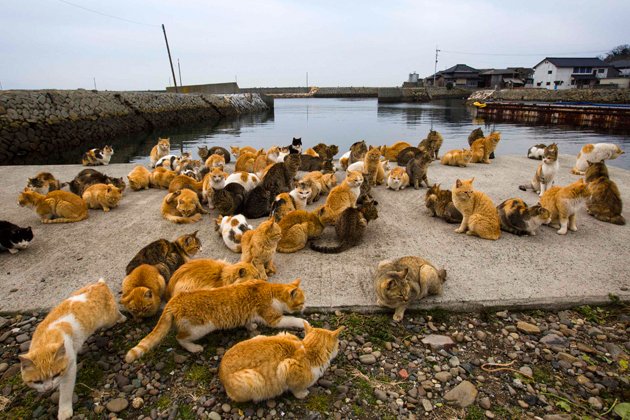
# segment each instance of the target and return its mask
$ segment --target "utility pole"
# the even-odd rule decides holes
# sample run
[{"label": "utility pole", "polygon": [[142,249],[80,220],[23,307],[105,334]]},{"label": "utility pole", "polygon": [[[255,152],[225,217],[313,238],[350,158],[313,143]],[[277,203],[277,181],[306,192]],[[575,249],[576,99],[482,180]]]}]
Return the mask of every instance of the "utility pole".
[{"label": "utility pole", "polygon": [[436,85],[436,77],[438,58],[438,53],[440,50],[439,51],[437,44],[436,46],[436,52],[435,63],[434,72],[433,83],[433,87],[437,86]]},{"label": "utility pole", "polygon": [[176,83],[176,79],[175,75],[169,46],[166,33],[164,24],[162,24],[162,28],[164,33],[165,40],[168,54],[171,68],[175,90],[176,93],[178,93],[178,88]]},{"label": "utility pole", "polygon": [[98,90],[97,89],[95,78],[95,77],[93,78],[94,82],[94,90]]},{"label": "utility pole", "polygon": [[180,86],[184,87],[183,86],[181,75],[181,71],[180,62],[178,58],[178,70],[179,72]]}]

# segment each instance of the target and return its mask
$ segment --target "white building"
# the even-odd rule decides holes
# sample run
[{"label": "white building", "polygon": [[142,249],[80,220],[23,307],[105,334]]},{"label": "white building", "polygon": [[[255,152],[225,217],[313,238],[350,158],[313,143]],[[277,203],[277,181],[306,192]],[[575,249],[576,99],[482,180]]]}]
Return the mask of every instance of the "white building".
[{"label": "white building", "polygon": [[613,69],[611,65],[598,58],[546,58],[532,68],[535,70],[533,88],[560,89],[587,88],[599,84],[599,80],[611,76],[615,76],[608,70]]}]

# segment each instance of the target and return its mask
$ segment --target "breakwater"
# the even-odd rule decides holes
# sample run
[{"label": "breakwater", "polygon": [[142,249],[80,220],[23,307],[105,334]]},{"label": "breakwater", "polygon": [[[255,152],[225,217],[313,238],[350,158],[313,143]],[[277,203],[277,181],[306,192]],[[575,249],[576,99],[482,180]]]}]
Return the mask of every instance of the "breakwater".
[{"label": "breakwater", "polygon": [[80,147],[83,151],[93,147],[101,147],[106,142],[116,137],[171,126],[236,117],[241,114],[269,110],[269,98],[264,99],[258,94],[217,95],[138,92],[98,92],[100,91],[72,90],[0,91],[0,164],[16,164],[30,155],[51,155],[72,148]]},{"label": "breakwater", "polygon": [[378,89],[378,101],[381,103],[418,102],[428,102],[434,99],[465,99],[469,97],[474,90],[457,87],[449,89],[442,87],[388,87]]},{"label": "breakwater", "polygon": [[521,89],[509,89],[497,91],[493,90],[483,90],[475,92],[468,98],[469,102],[498,100],[519,101],[565,102],[583,102],[613,104],[630,104],[630,89],[578,89],[556,90],[532,88],[523,88]]}]

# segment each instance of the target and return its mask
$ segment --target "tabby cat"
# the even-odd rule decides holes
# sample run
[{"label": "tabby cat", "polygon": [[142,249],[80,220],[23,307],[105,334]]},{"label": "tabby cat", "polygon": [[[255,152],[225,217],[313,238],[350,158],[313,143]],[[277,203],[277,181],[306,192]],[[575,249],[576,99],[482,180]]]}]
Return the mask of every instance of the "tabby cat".
[{"label": "tabby cat", "polygon": [[242,250],[241,261],[250,261],[257,269],[262,280],[267,280],[269,276],[273,276],[277,271],[273,261],[276,251],[278,243],[282,236],[281,228],[273,217],[267,221],[260,224],[256,229],[245,232],[242,237],[241,242]]},{"label": "tabby cat", "polygon": [[163,139],[159,137],[158,144],[153,147],[150,153],[150,167],[153,168],[155,167],[158,160],[170,153],[170,138]]},{"label": "tabby cat", "polygon": [[473,179],[462,181],[458,178],[452,190],[453,205],[461,212],[463,218],[460,227],[455,231],[458,233],[466,233],[471,236],[478,236],[484,239],[493,240],[497,240],[501,237],[500,220],[497,211],[489,197],[482,192],[473,190],[473,185],[474,177]]},{"label": "tabby cat", "polygon": [[410,180],[409,182],[409,177],[404,168],[396,167],[391,170],[388,174],[387,179],[387,188],[397,191],[405,188],[409,186]]},{"label": "tabby cat", "polygon": [[108,176],[94,169],[84,169],[75,176],[74,180],[69,183],[70,191],[75,194],[81,197],[87,188],[95,184],[108,184],[113,185],[124,190],[126,186],[123,178],[116,178]]},{"label": "tabby cat", "polygon": [[387,146],[385,145],[380,147],[380,151],[382,155],[389,161],[396,161],[400,152],[404,149],[412,147],[409,143],[403,142],[398,142],[391,146]]},{"label": "tabby cat", "polygon": [[314,385],[327,369],[330,363],[337,356],[339,345],[339,333],[343,330],[343,326],[334,331],[310,327],[308,323],[304,321],[305,337],[303,341],[294,335],[284,332],[272,337],[260,336],[238,343],[227,351],[220,362],[219,377],[226,390],[227,395],[236,402],[255,401],[255,402],[274,398],[290,390],[297,399],[305,398],[309,393],[308,388]]},{"label": "tabby cat", "polygon": [[88,218],[88,208],[85,202],[79,197],[67,191],[53,191],[44,196],[25,188],[24,192],[20,193],[18,200],[19,206],[32,208],[40,218],[41,222],[46,224],[55,223],[71,223],[80,221]]},{"label": "tabby cat", "polygon": [[123,281],[122,288],[122,297],[119,303],[132,315],[135,321],[139,322],[144,318],[150,317],[156,314],[161,303],[161,299],[164,294],[166,287],[166,282],[155,266],[147,264],[142,264],[134,269]]},{"label": "tabby cat", "polygon": [[270,192],[271,199],[273,199],[279,194],[283,192],[289,192],[294,184],[294,181],[301,163],[301,155],[297,154],[286,156],[285,162],[280,162],[273,165],[271,167],[264,176],[261,185]]},{"label": "tabby cat", "polygon": [[242,212],[244,216],[251,219],[255,219],[269,216],[272,210],[271,197],[271,192],[261,185],[257,185],[246,197],[244,203]]},{"label": "tabby cat", "polygon": [[122,189],[111,185],[101,184],[96,184],[89,187],[83,194],[82,199],[90,209],[98,209],[102,208],[107,213],[110,209],[116,207],[122,198]]},{"label": "tabby cat", "polygon": [[504,201],[496,208],[501,222],[501,230],[521,236],[536,235],[535,231],[541,224],[547,224],[551,221],[550,212],[538,203],[530,208],[521,199],[515,198]]},{"label": "tabby cat", "polygon": [[161,208],[162,216],[167,220],[177,224],[195,223],[202,219],[202,214],[207,214],[207,212],[202,208],[196,193],[188,189],[184,189],[168,194],[164,199]]},{"label": "tabby cat", "polygon": [[596,144],[590,144],[583,146],[577,158],[576,164],[570,173],[578,175],[583,175],[588,167],[588,162],[599,162],[602,160],[615,159],[619,156],[626,153],[616,145],[611,143],[598,143]]},{"label": "tabby cat", "polygon": [[438,269],[426,260],[418,257],[407,256],[391,261],[383,261],[379,263],[374,283],[378,306],[396,309],[393,318],[397,322],[402,321],[406,309],[411,303],[432,295],[441,293],[443,284],[446,280],[446,270]]},{"label": "tabby cat", "polygon": [[143,264],[148,264],[156,267],[163,278],[168,282],[175,271],[182,265],[198,253],[202,253],[202,247],[201,240],[197,237],[198,231],[193,232],[195,233],[182,235],[172,242],[165,239],[159,239],[142,248],[129,263],[126,268],[126,274],[128,275],[136,268]]},{"label": "tabby cat", "polygon": [[304,328],[303,320],[293,317],[283,316],[283,312],[301,311],[304,306],[304,293],[299,287],[300,279],[290,284],[274,284],[259,280],[230,285],[216,289],[191,291],[177,294],[167,304],[154,330],[126,354],[126,362],[130,363],[141,357],[162,341],[174,324],[179,328],[176,338],[180,345],[192,353],[203,351],[203,347],[192,342],[213,331],[248,326],[255,322],[261,322],[266,325],[277,328]]},{"label": "tabby cat", "polygon": [[622,201],[621,196],[616,184],[609,179],[608,171],[603,159],[597,163],[590,162],[586,172],[585,180],[589,185],[589,189],[592,194],[591,198],[587,203],[587,212],[599,220],[620,225],[625,225],[625,218],[621,215],[622,209]]},{"label": "tabby cat", "polygon": [[25,249],[33,239],[32,227],[22,228],[7,221],[0,221],[0,251],[8,250],[12,254],[18,253],[20,249]]},{"label": "tabby cat", "polygon": [[304,210],[296,210],[290,213],[281,220],[279,224],[282,231],[281,233],[282,237],[277,246],[277,251],[283,253],[291,253],[296,252],[302,249],[306,246],[308,240],[320,236],[326,226],[331,225],[335,222],[337,216],[331,208],[326,206],[322,206],[317,208],[310,213]]},{"label": "tabby cat", "polygon": [[323,173],[333,173],[337,171],[331,159],[318,157],[314,157],[309,155],[301,155],[301,162],[299,170],[304,171],[320,171]]},{"label": "tabby cat", "polygon": [[582,178],[566,187],[553,187],[547,190],[542,196],[540,200],[541,205],[550,211],[551,215],[551,221],[548,225],[555,228],[559,228],[557,233],[563,235],[567,233],[567,228],[572,231],[577,231],[576,220],[576,213],[586,202],[591,195],[591,191],[588,184],[583,182]]},{"label": "tabby cat", "polygon": [[472,131],[468,138],[468,142],[469,146],[473,146],[472,145],[476,140],[485,138],[482,128],[478,128]]},{"label": "tabby cat", "polygon": [[114,297],[102,278],[98,283],[81,288],[70,297],[55,307],[37,327],[32,337],[28,353],[18,356],[21,363],[21,375],[25,384],[41,393],[59,389],[59,397],[58,420],[67,420],[73,416],[72,400],[77,371],[77,354],[87,339],[98,329],[112,327],[118,322],[123,322],[127,319],[118,311]]},{"label": "tabby cat", "polygon": [[413,185],[416,190],[420,188],[422,182],[425,182],[426,186],[430,188],[427,176],[428,165],[432,162],[432,156],[427,153],[422,153],[422,154],[408,162],[406,168],[406,172],[409,177],[409,181],[410,185]]},{"label": "tabby cat", "polygon": [[546,147],[543,154],[543,163],[539,166],[533,179],[529,185],[522,185],[518,188],[524,191],[529,188],[533,188],[540,196],[553,185],[554,178],[557,173],[559,168],[558,155],[558,149],[556,144],[554,143]]},{"label": "tabby cat", "polygon": [[355,162],[363,161],[368,151],[368,148],[364,140],[353,144],[350,149],[350,155],[347,164],[350,165]]},{"label": "tabby cat", "polygon": [[335,223],[335,229],[336,235],[339,245],[333,247],[329,247],[318,245],[313,242],[309,243],[312,250],[323,253],[340,253],[361,244],[365,236],[369,222],[378,218],[377,201],[369,201],[360,205],[356,208],[346,208],[341,214]]},{"label": "tabby cat", "polygon": [[418,148],[422,148],[423,145],[432,151],[431,158],[438,159],[439,157],[439,151],[443,143],[443,138],[437,131],[431,130],[430,131],[426,139],[425,139],[419,144]]},{"label": "tabby cat", "polygon": [[28,178],[27,188],[40,194],[45,195],[52,191],[59,190],[68,184],[62,183],[55,178],[51,173],[47,172],[40,172],[36,177],[32,178]]},{"label": "tabby cat", "polygon": [[132,190],[136,191],[142,189],[149,189],[150,185],[150,177],[151,173],[143,166],[136,166],[128,175],[129,185]]},{"label": "tabby cat", "polygon": [[484,163],[489,164],[489,157],[491,153],[495,150],[500,140],[500,132],[493,132],[485,138],[476,140],[472,145],[471,149],[473,153],[473,157],[470,163]]},{"label": "tabby cat", "polygon": [[453,203],[452,194],[452,190],[440,190],[440,184],[434,184],[427,192],[425,196],[425,206],[429,211],[431,217],[439,217],[450,223],[461,223],[463,218],[461,212],[457,209]]},{"label": "tabby cat", "polygon": [[216,223],[215,231],[216,230],[220,232],[227,247],[234,252],[241,253],[241,245],[242,235],[247,231],[253,229],[253,228],[248,222],[244,215],[237,215],[235,216],[224,216],[220,219],[213,219]]},{"label": "tabby cat", "polygon": [[168,170],[162,167],[157,167],[150,173],[150,187],[160,189],[168,189],[172,181],[178,176],[177,172]]},{"label": "tabby cat", "polygon": [[309,182],[311,186],[311,194],[307,200],[307,204],[311,204],[319,200],[320,196],[327,194],[333,188],[338,185],[338,181],[334,173],[324,175],[320,172],[316,171],[308,174],[301,179],[300,182]]},{"label": "tabby cat", "polygon": [[371,148],[366,154],[365,158],[362,172],[364,175],[364,182],[367,182],[371,186],[376,186],[376,183],[380,165],[381,151],[377,148]]},{"label": "tabby cat", "polygon": [[225,159],[225,164],[230,163],[231,159],[230,153],[225,148],[217,146],[211,147],[209,150],[206,145],[203,147],[198,147],[198,154],[200,158],[204,161],[210,156],[214,154],[217,154],[221,156]]},{"label": "tabby cat", "polygon": [[399,152],[396,159],[397,165],[400,167],[405,167],[409,161],[415,158],[423,153],[428,153],[428,149],[425,148],[421,149],[411,146],[406,148]]},{"label": "tabby cat", "polygon": [[332,145],[328,146],[323,143],[320,143],[314,147],[313,146],[313,150],[320,156],[318,157],[326,158],[332,160],[334,157],[339,151],[339,147],[336,145]]},{"label": "tabby cat", "polygon": [[332,189],[327,198],[325,206],[331,208],[336,215],[338,215],[348,207],[355,207],[358,196],[359,197],[361,185],[364,179],[362,174],[358,172],[349,171],[346,178],[342,183],[342,184]]},{"label": "tabby cat", "polygon": [[114,153],[113,147],[107,145],[102,149],[92,149],[84,154],[82,158],[82,165],[87,166],[108,165],[110,161],[111,157]]},{"label": "tabby cat", "polygon": [[452,150],[443,155],[441,160],[441,164],[453,166],[466,167],[473,157],[472,150],[468,150],[463,148],[460,150],[458,149]]},{"label": "tabby cat", "polygon": [[233,183],[231,184],[227,184],[223,189],[215,190],[213,191],[212,202],[213,207],[219,210],[221,216],[227,216],[242,213],[243,211],[243,206],[245,199],[245,190],[243,186],[239,184]]}]

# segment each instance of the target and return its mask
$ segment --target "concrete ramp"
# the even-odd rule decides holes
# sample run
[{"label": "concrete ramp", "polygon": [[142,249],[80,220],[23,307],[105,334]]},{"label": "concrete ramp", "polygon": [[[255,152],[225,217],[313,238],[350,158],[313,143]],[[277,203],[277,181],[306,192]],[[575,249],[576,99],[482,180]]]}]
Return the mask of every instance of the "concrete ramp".
[{"label": "concrete ramp", "polygon": [[[277,273],[271,281],[286,283],[302,277],[308,307],[320,310],[347,309],[366,312],[379,310],[373,288],[373,278],[379,261],[409,255],[421,256],[449,273],[442,294],[425,300],[417,307],[426,308],[438,306],[455,310],[468,310],[486,307],[513,308],[545,308],[606,303],[610,292],[625,300],[630,298],[630,226],[618,226],[598,221],[581,210],[577,218],[578,231],[561,236],[552,228],[542,226],[535,237],[518,237],[504,232],[499,241],[488,241],[455,233],[456,226],[428,216],[424,204],[425,187],[418,191],[411,188],[396,193],[381,186],[372,190],[379,203],[379,219],[370,223],[365,243],[342,254],[326,255],[306,249],[294,254],[276,254]],[[191,225],[175,225],[161,218],[160,205],[167,191],[155,189],[137,192],[126,190],[119,206],[108,213],[92,209],[87,220],[75,224],[42,225],[33,211],[18,206],[16,199],[28,180],[40,171],[49,171],[64,182],[72,179],[83,167],[76,165],[62,166],[0,166],[0,218],[22,226],[32,226],[35,236],[30,248],[15,255],[0,253],[0,313],[49,310],[76,290],[103,277],[118,298],[126,265],[143,246],[158,238],[174,239],[184,233],[199,230],[204,252],[200,257],[238,262],[241,257],[225,247],[212,222],[218,212],[212,211],[199,222]],[[509,198],[518,197],[533,205],[539,198],[532,192],[519,191],[517,186],[530,180],[540,162],[521,156],[499,156],[489,164],[471,164],[468,168],[448,167],[435,162],[429,168],[428,179],[450,189],[457,178],[468,179],[475,176],[474,188],[488,194],[496,205]],[[630,171],[609,167],[611,178],[616,182],[625,200],[630,199]],[[561,168],[556,185],[565,186],[579,178],[569,173],[576,157],[561,155]],[[96,168],[111,176],[126,176],[135,165],[122,164]],[[335,242],[334,229],[328,228],[321,239],[329,243]],[[630,217],[626,209],[624,217]]]}]

